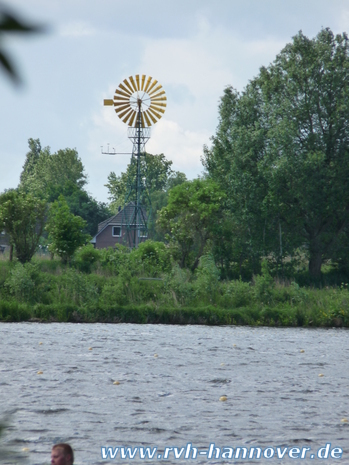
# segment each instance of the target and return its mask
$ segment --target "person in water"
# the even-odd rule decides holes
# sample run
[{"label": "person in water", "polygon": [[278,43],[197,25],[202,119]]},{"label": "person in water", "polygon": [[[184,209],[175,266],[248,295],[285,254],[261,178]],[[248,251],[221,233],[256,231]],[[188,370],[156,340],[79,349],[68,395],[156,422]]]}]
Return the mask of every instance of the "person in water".
[{"label": "person in water", "polygon": [[68,444],[64,443],[58,443],[60,444],[56,444],[52,447],[51,456],[51,465],[73,465],[74,459],[74,455],[72,447]]}]

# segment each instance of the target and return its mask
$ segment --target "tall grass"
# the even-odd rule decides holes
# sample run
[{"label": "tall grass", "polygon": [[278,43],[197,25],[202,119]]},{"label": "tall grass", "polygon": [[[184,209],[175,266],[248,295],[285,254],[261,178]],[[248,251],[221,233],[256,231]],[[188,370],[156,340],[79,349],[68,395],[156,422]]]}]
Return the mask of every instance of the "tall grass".
[{"label": "tall grass", "polygon": [[63,321],[156,323],[181,324],[230,324],[288,326],[349,326],[349,292],[347,283],[325,288],[301,287],[294,278],[283,282],[273,277],[266,266],[262,266],[262,275],[254,276],[250,283],[241,280],[221,281],[212,256],[203,256],[195,275],[171,262],[171,257],[163,244],[149,241],[132,252],[121,246],[117,249],[97,251],[88,246],[78,251],[70,267],[62,265],[61,261],[36,258],[24,265],[17,262],[0,261],[0,320],[5,321]]}]

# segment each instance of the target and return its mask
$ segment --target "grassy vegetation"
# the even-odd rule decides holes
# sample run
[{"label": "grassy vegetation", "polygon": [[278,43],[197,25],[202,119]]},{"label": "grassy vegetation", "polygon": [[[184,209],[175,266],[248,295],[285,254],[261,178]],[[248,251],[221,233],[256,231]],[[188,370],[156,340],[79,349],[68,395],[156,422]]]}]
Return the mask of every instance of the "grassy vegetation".
[{"label": "grassy vegetation", "polygon": [[[87,322],[112,322],[180,324],[230,325],[309,326],[316,327],[349,326],[349,296],[348,285],[344,282],[331,287],[302,287],[297,284],[297,277],[282,283],[269,273],[267,266],[263,266],[261,275],[253,277],[250,283],[241,280],[221,281],[212,257],[208,255],[202,257],[199,267],[194,274],[173,264],[169,253],[164,244],[148,241],[132,252],[121,246],[117,249],[98,251],[89,246],[83,247],[77,252],[71,265],[64,265],[59,261],[37,256],[32,262],[23,265],[18,262],[11,263],[4,259],[0,260],[0,321]],[[329,281],[335,279],[329,274]]]}]

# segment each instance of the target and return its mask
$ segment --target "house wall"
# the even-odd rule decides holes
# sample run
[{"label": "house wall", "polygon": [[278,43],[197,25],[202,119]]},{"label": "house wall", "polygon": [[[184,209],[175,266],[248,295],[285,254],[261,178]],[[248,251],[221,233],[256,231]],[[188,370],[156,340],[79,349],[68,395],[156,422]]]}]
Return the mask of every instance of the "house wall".
[{"label": "house wall", "polygon": [[[119,226],[114,224],[110,224],[99,234],[96,236],[96,240],[95,249],[101,249],[110,247],[114,247],[117,244],[121,244],[130,247],[134,247],[134,234],[131,235],[131,237],[127,237],[127,231],[125,225],[122,229],[122,237],[114,237],[112,234],[112,226]],[[145,241],[147,238],[140,237],[138,242],[140,243]]]}]

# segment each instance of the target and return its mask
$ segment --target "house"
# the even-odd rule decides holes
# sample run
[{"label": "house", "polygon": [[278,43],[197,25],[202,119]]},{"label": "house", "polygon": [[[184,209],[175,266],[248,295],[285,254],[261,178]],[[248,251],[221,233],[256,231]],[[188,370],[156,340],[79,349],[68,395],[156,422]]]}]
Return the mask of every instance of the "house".
[{"label": "house", "polygon": [[139,243],[147,240],[147,234],[146,227],[143,231],[141,225],[145,225],[147,222],[147,216],[144,209],[142,207],[139,215],[141,219],[138,224],[135,220],[135,216],[136,207],[134,202],[130,202],[115,215],[98,224],[98,232],[90,242],[98,249],[113,247],[118,244],[121,244],[130,247],[134,247]]}]

